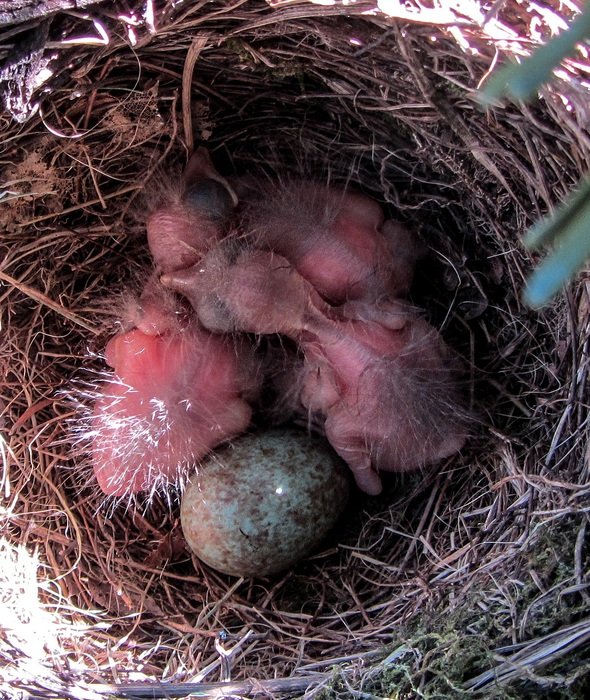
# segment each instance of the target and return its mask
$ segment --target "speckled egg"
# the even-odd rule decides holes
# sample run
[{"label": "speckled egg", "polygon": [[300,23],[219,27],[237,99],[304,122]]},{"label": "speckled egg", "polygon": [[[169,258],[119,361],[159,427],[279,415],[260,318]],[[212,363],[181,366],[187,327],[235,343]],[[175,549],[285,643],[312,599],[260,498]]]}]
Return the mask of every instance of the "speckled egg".
[{"label": "speckled egg", "polygon": [[312,551],[332,527],[346,504],[349,488],[347,469],[327,444],[300,431],[285,429],[277,429],[258,434],[244,436],[217,452],[201,464],[185,490],[181,505],[181,524],[188,545],[201,560],[219,571],[238,576],[263,576],[285,570]]}]

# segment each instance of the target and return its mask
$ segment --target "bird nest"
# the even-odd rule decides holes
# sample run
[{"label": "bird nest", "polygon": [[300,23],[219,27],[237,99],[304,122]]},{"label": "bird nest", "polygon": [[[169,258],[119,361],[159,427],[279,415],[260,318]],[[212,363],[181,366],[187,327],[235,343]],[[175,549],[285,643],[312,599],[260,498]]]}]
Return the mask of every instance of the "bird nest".
[{"label": "bird nest", "polygon": [[[0,453],[2,460],[0,691],[15,697],[165,697],[195,693],[200,697],[412,698],[417,697],[582,697],[588,684],[589,515],[588,412],[589,281],[584,273],[547,309],[535,313],[521,303],[522,284],[535,261],[519,242],[525,229],[570,192],[589,165],[587,66],[583,52],[565,64],[537,104],[481,109],[474,94],[501,55],[524,55],[570,18],[573,4],[516,2],[460,3],[333,2],[216,0],[212,2],[110,2],[49,14],[42,2],[27,17],[3,17],[4,92],[8,108],[0,118],[3,163],[0,247]],[[193,147],[205,144],[224,175],[258,171],[319,176],[354,183],[420,236],[430,252],[418,268],[412,296],[467,366],[473,420],[470,439],[460,455],[414,475],[392,476],[381,496],[355,496],[333,535],[319,550],[285,574],[257,580],[220,575],[190,556],[180,531],[178,502],[174,493],[107,505],[87,474],[87,459],[73,438],[87,384],[105,368],[101,355],[125,293],[137,291],[148,262],[143,211],[153,191],[179,175]]]}]

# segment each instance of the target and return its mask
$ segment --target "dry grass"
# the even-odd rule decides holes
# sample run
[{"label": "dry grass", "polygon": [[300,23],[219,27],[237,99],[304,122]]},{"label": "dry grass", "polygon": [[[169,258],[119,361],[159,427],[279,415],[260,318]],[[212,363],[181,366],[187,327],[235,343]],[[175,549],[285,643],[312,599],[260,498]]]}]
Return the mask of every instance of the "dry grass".
[{"label": "dry grass", "polygon": [[[205,697],[518,697],[564,692],[581,698],[589,675],[582,648],[590,639],[587,525],[590,501],[588,452],[588,364],[590,280],[585,274],[545,313],[532,313],[519,302],[522,282],[533,262],[518,242],[526,227],[563,197],[589,165],[587,65],[582,56],[566,65],[559,84],[538,105],[481,112],[472,94],[502,49],[521,54],[574,6],[567,3],[541,17],[539,6],[510,0],[494,4],[484,25],[480,3],[465,3],[471,15],[451,21],[452,9],[422,10],[411,24],[376,11],[372,2],[330,6],[279,0],[272,2],[193,2],[157,8],[154,29],[138,9],[135,23],[108,4],[93,12],[94,24],[76,13],[57,16],[50,28],[47,51],[56,54],[55,75],[34,98],[38,111],[23,123],[1,117],[3,186],[0,214],[0,453],[2,457],[2,546],[0,553],[0,692],[12,696],[97,698],[112,694],[153,697],[160,682],[178,694],[199,688]],[[470,366],[472,403],[478,418],[472,440],[459,458],[421,475],[391,480],[382,498],[357,498],[326,549],[281,577],[251,582],[219,575],[191,559],[182,542],[175,498],[105,509],[92,484],[78,487],[86,465],[69,432],[75,381],[103,371],[98,354],[115,325],[113,309],[146,272],[142,211],[165,173],[180,171],[194,138],[196,142],[207,142],[222,171],[311,172],[355,181],[421,234],[432,252],[419,274],[415,297]],[[102,45],[88,39],[104,32],[109,39]]]}]

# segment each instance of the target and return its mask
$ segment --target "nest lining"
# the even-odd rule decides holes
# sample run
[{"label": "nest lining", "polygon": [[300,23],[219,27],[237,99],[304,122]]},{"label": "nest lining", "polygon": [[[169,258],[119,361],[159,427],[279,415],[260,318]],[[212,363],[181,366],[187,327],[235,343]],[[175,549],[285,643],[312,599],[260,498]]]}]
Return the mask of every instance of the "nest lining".
[{"label": "nest lining", "polygon": [[[238,695],[292,695],[347,697],[362,691],[374,697],[398,692],[406,696],[483,692],[521,696],[564,683],[579,693],[586,669],[575,654],[590,633],[584,613],[588,578],[586,527],[588,506],[587,403],[588,283],[585,275],[542,315],[530,312],[520,304],[520,289],[532,261],[518,242],[526,227],[571,189],[588,163],[588,135],[558,93],[548,93],[541,105],[482,112],[470,93],[486,72],[494,44],[482,29],[461,29],[479,53],[464,52],[443,27],[401,23],[381,13],[366,16],[367,4],[327,8],[302,3],[193,4],[159,8],[154,36],[142,25],[133,51],[122,37],[126,25],[109,6],[96,13],[110,33],[109,45],[61,52],[58,70],[38,113],[22,124],[3,120],[5,197],[0,274],[0,394],[3,471],[3,572],[2,599],[11,615],[0,640],[8,693],[104,697],[114,683],[233,681]],[[416,476],[390,479],[382,498],[357,498],[325,548],[283,576],[247,582],[220,575],[192,560],[183,545],[174,495],[105,510],[93,485],[79,486],[86,467],[68,426],[77,416],[62,391],[88,400],[74,380],[104,370],[98,354],[117,327],[116,310],[143,277],[147,259],[142,212],[163,179],[179,172],[193,140],[206,143],[224,172],[308,173],[361,186],[419,234],[432,250],[418,274],[413,295],[469,366],[476,429],[462,456]],[[53,29],[69,36],[88,27],[78,16],[57,17]],[[189,100],[183,99],[182,80],[191,46],[197,57]],[[505,3],[505,17],[517,29],[524,18],[518,3]]]}]

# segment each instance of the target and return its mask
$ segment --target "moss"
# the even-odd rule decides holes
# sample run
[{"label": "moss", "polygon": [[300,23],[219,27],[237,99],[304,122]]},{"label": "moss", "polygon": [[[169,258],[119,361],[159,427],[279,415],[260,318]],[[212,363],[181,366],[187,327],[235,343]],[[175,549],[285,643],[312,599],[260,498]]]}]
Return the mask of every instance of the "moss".
[{"label": "moss", "polygon": [[[542,637],[579,620],[587,613],[587,606],[581,592],[567,590],[574,584],[576,542],[585,514],[576,514],[545,525],[534,534],[529,545],[513,562],[511,586],[491,591],[481,587],[475,590],[452,610],[429,612],[414,617],[393,641],[396,649],[403,643],[407,650],[403,655],[396,655],[394,662],[379,664],[356,685],[367,698],[376,697],[400,700],[413,698],[436,699],[458,699],[477,696],[502,700],[544,698],[548,700],[564,700],[588,697],[590,688],[590,667],[583,646],[550,662],[546,666],[527,669],[520,680],[501,685],[487,684],[478,691],[468,690],[468,681],[498,665],[511,652],[497,653],[498,648]],[[340,681],[335,681],[329,690],[323,691],[322,700],[348,697]]]},{"label": "moss", "polygon": [[259,76],[264,76],[279,79],[297,77],[301,84],[308,72],[305,67],[304,63],[291,56],[283,60],[279,60],[274,52],[272,56],[272,62],[266,63],[256,58],[252,48],[241,39],[233,38],[225,42],[224,47],[230,54],[234,54],[237,58],[240,66],[247,66]]},{"label": "moss", "polygon": [[[562,626],[574,623],[587,613],[587,602],[583,594],[575,586],[575,551],[577,538],[586,516],[581,513],[562,517],[554,522],[546,522],[539,526],[530,548],[526,554],[526,569],[529,574],[527,581],[520,594],[519,607],[520,615],[526,615],[526,624],[527,636],[542,636]],[[586,542],[582,544],[582,560],[588,553],[587,534]]]},{"label": "moss", "polygon": [[[382,697],[413,698],[418,697],[427,699],[444,698],[463,698],[472,697],[472,693],[464,688],[464,682],[481,671],[491,668],[493,664],[492,650],[484,638],[479,636],[466,636],[457,631],[449,629],[441,632],[419,635],[405,643],[411,652],[405,658],[406,663],[384,668],[378,677],[372,679],[370,687],[362,689]],[[512,698],[510,694],[503,691],[502,698]]]}]

